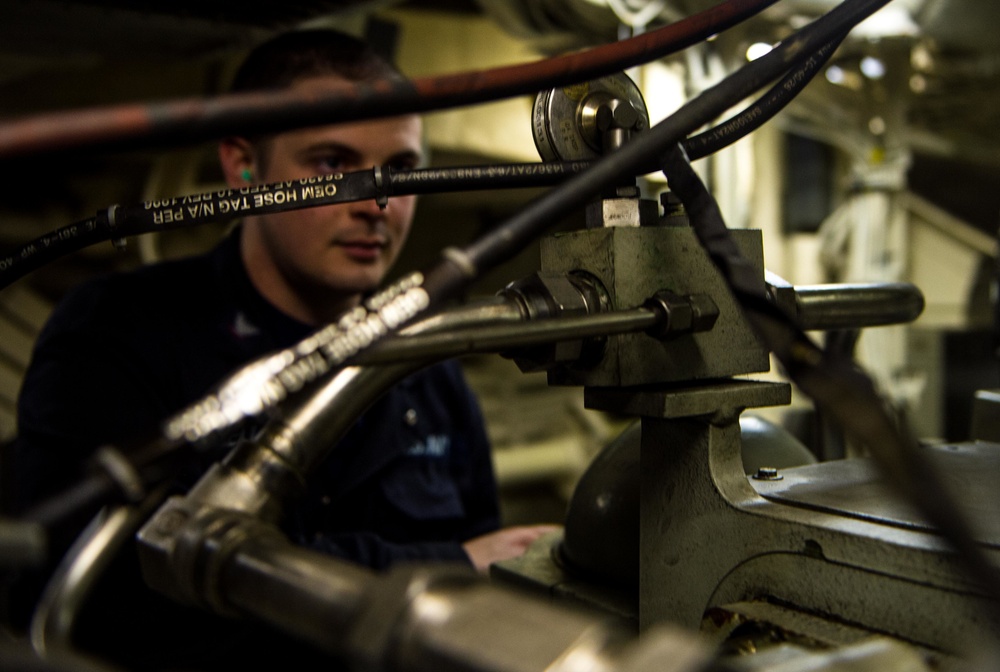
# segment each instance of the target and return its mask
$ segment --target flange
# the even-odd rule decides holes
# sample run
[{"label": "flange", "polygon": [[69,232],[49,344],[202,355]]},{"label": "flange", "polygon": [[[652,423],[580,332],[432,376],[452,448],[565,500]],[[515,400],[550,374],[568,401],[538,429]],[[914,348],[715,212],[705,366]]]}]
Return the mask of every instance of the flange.
[{"label": "flange", "polygon": [[536,147],[543,161],[564,161],[593,159],[602,155],[604,131],[601,126],[599,110],[603,107],[608,108],[613,117],[616,109],[632,109],[636,115],[634,131],[643,131],[649,128],[649,117],[642,95],[635,83],[624,72],[575,85],[543,91],[536,96],[532,113],[532,131]]}]

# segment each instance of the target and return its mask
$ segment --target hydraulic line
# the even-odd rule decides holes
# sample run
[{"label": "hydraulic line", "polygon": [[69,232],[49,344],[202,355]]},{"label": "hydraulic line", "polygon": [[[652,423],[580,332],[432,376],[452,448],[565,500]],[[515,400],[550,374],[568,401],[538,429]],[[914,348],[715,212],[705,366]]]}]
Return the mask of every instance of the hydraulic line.
[{"label": "hydraulic line", "polygon": [[[589,168],[591,161],[567,161],[439,168],[398,171],[387,167],[370,170],[299,181],[261,185],[165,199],[132,206],[112,206],[90,219],[73,224],[26,243],[0,260],[0,290],[28,273],[57,258],[101,241],[174,228],[194,226],[231,219],[234,215],[247,216],[370,199],[380,200],[394,196],[472,190],[553,186]],[[843,35],[822,46],[815,54],[804,58],[763,96],[739,113],[721,124],[681,141],[691,160],[702,158],[739,140],[763,125],[788,104],[827,62],[843,39]],[[657,166],[651,165],[638,169],[637,174],[652,172]],[[115,226],[108,221],[113,213]]]},{"label": "hydraulic line", "polygon": [[[34,529],[48,529],[106,502],[123,500],[137,505],[147,496],[146,489],[150,484],[158,484],[173,478],[177,464],[199,448],[183,440],[165,438],[159,432],[151,440],[137,442],[134,450],[105,447],[102,451],[111,451],[115,458],[95,461],[89,475],[54,497],[48,499],[22,515],[26,524],[31,523]],[[519,323],[523,321],[522,311],[515,305],[499,296],[424,317],[402,331],[399,335],[412,337],[427,333],[466,329],[478,325]],[[351,404],[361,404],[356,408],[344,402],[337,408],[345,412],[326,431],[346,431],[353,422],[352,410],[359,413],[374,399],[367,392],[375,387],[379,394],[407,371],[399,373],[405,366],[364,368],[359,376],[354,368],[340,371],[336,377],[345,376],[344,381],[353,376]],[[132,481],[139,480],[139,488],[134,484],[122,484],[105,465],[113,461],[134,466]],[[292,415],[301,415],[301,409],[312,403],[308,398],[321,390],[311,389],[297,396],[295,401],[298,408],[282,407],[282,414],[286,419]],[[332,445],[341,437],[337,435],[322,443]],[[323,382],[322,386],[337,385],[332,376],[330,381]]]},{"label": "hydraulic line", "polygon": [[690,160],[703,158],[728,146],[756,130],[772,118],[800,93],[830,59],[847,34],[845,33],[825,44],[813,54],[804,59],[762,96],[738,114],[710,129],[686,139],[681,143]]},{"label": "hydraulic line", "polygon": [[904,499],[920,513],[957,552],[962,565],[987,594],[994,618],[1000,620],[1000,573],[985,555],[966,518],[905,425],[891,414],[871,379],[848,356],[823,351],[796,325],[793,319],[769,300],[760,277],[744,270],[752,268],[730,237],[717,204],[678,146],[664,156],[664,172],[672,189],[680,198],[699,239],[732,288],[748,319],[760,338],[782,363],[790,379],[871,453],[888,481]]},{"label": "hydraulic line", "polygon": [[438,284],[456,282],[455,275],[493,266],[508,258],[565,212],[583,205],[596,193],[613,184],[624,175],[633,175],[658,161],[661,153],[674,146],[693,130],[787,71],[801,54],[814,52],[886,4],[890,0],[846,0],[825,15],[789,37],[764,56],[750,63],[679,108],[675,113],[650,129],[641,142],[627,143],[619,150],[596,162],[590,170],[573,178],[534,202],[494,231],[486,234],[461,251],[461,269],[443,265],[428,275],[427,287],[436,292]]},{"label": "hydraulic line", "polygon": [[397,82],[387,81],[300,90],[231,94],[209,99],[192,99],[152,104],[137,104],[62,113],[41,114],[0,124],[0,159],[57,151],[187,143],[233,135],[252,135],[317,125],[457,107],[531,93],[547,87],[574,84],[607,75],[676,52],[704,40],[762,11],[778,0],[729,0],[685,19],[629,39],[588,50],[528,64]]},{"label": "hydraulic line", "polygon": [[101,211],[94,217],[63,227],[22,245],[0,259],[0,289],[5,288],[28,273],[60,257],[100,242],[171,229],[228,221],[235,218],[365,200],[382,201],[392,196],[463,190],[552,186],[589,167],[587,160],[556,163],[524,163],[402,171],[383,167],[366,170],[161,199],[128,206],[114,205]]},{"label": "hydraulic line", "polygon": [[48,233],[21,246],[0,259],[0,290],[30,272],[62,257],[111,238],[110,229],[106,224],[102,225],[96,216],[67,225]]}]

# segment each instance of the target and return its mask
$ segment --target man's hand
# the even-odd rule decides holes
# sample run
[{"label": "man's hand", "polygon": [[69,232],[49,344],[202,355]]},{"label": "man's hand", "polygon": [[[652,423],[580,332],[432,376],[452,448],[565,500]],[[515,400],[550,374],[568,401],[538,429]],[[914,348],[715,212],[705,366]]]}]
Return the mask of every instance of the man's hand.
[{"label": "man's hand", "polygon": [[464,543],[463,547],[475,568],[480,573],[486,574],[491,563],[516,557],[522,555],[533,542],[541,536],[550,532],[560,529],[557,525],[536,525],[534,526],[521,526],[505,528],[470,540]]}]

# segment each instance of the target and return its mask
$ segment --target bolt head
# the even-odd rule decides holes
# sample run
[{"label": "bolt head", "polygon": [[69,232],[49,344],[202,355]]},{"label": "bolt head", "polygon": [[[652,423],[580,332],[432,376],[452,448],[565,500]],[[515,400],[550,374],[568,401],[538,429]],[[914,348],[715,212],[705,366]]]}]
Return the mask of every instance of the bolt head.
[{"label": "bolt head", "polygon": [[756,480],[776,481],[784,479],[780,473],[778,469],[773,467],[760,467],[752,477]]}]

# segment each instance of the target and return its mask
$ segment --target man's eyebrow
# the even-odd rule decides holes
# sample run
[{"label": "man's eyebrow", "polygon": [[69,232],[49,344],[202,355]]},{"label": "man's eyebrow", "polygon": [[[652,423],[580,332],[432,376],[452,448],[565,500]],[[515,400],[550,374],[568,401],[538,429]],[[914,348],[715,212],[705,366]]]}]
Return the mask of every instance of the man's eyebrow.
[{"label": "man's eyebrow", "polygon": [[386,163],[395,163],[403,161],[411,162],[415,165],[420,164],[424,159],[424,155],[422,151],[418,150],[409,149],[407,150],[401,151],[389,157]]},{"label": "man's eyebrow", "polygon": [[355,148],[348,145],[332,141],[323,141],[303,147],[300,153],[303,155],[313,155],[333,152],[344,155],[353,156],[360,156],[360,152]]}]

